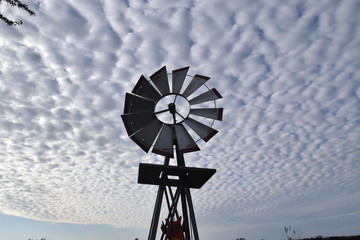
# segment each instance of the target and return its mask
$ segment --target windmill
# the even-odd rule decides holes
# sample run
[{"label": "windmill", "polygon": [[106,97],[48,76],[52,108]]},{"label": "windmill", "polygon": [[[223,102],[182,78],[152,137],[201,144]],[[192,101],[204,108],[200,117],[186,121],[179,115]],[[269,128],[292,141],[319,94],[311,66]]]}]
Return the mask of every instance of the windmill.
[{"label": "windmill", "polygon": [[[188,75],[189,67],[174,70],[168,75],[166,65],[150,76],[150,81],[142,75],[139,79],[131,93],[126,93],[124,111],[122,118],[128,135],[138,146],[146,152],[152,152],[166,157],[163,165],[156,164],[140,163],[137,183],[159,185],[148,240],[155,240],[159,223],[162,201],[165,195],[168,211],[168,216],[161,226],[162,233],[161,239],[198,240],[199,237],[191,195],[190,188],[201,188],[211,177],[217,171],[214,169],[189,167],[185,166],[184,154],[200,150],[197,143],[201,140],[208,142],[218,131],[212,128],[215,121],[222,121],[223,108],[216,108],[216,100],[222,98],[220,94],[215,88],[209,89],[205,83],[211,78],[197,74],[193,76]],[[176,165],[170,165],[170,158],[176,159]],[[197,95],[201,88],[206,90]],[[180,200],[181,206],[178,212],[178,204]],[[207,106],[211,103],[212,107]]]}]

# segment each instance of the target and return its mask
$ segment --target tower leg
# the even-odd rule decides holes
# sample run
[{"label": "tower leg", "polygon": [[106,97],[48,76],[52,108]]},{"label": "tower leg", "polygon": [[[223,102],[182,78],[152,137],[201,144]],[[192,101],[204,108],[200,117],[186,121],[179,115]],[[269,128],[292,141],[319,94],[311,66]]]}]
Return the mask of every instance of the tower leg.
[{"label": "tower leg", "polygon": [[181,187],[181,193],[182,211],[184,221],[185,233],[185,238],[186,240],[190,240],[190,235],[189,222],[188,211],[186,197],[185,193],[186,189],[183,187]]},{"label": "tower leg", "polygon": [[191,196],[190,190],[188,187],[186,190],[185,188],[186,194],[186,196],[189,207],[190,220],[191,220],[194,236],[194,240],[199,240],[199,236],[196,222],[194,210],[192,201]]},{"label": "tower leg", "polygon": [[149,234],[148,239],[149,240],[155,240],[156,236],[157,229],[159,220],[160,213],[162,201],[165,187],[164,185],[160,185],[158,189],[158,191],[155,206],[152,220]]},{"label": "tower leg", "polygon": [[[160,185],[159,186],[157,196],[154,209],[152,220],[150,228],[150,231],[148,236],[148,240],[155,240],[158,226],[160,213],[161,209],[162,201],[166,185],[162,184]],[[169,162],[170,158],[165,156],[164,165],[169,165]]]}]

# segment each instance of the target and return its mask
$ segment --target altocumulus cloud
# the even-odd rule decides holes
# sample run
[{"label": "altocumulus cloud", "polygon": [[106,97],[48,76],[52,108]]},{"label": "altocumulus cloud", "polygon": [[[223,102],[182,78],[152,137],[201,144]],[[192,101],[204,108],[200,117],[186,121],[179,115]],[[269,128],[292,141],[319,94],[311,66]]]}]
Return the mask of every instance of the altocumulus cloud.
[{"label": "altocumulus cloud", "polygon": [[[119,3],[95,1],[45,1],[29,3],[37,12],[37,18],[23,17],[24,27],[12,28],[0,23],[0,157],[0,211],[7,214],[55,222],[110,224],[119,227],[148,227],[157,188],[136,184],[138,162],[161,163],[162,159],[152,154],[146,155],[128,139],[120,118],[124,101],[124,92],[130,91],[141,74],[149,75],[166,63],[169,70],[190,65],[190,72],[211,76],[210,85],[216,87],[225,97],[219,102],[225,109],[224,121],[214,126],[221,131],[214,139],[202,147],[202,151],[186,155],[187,166],[214,167],[219,171],[204,188],[193,192],[197,216],[205,226],[225,224],[243,222],[244,216],[259,217],[259,222],[277,214],[291,218],[313,214],[324,216],[338,213],[347,214],[358,210],[360,195],[359,190],[360,124],[360,61],[358,55],[360,43],[359,1],[340,1],[181,1],[174,3],[167,1],[132,1]],[[9,9],[4,8],[5,13],[16,14]]]}]

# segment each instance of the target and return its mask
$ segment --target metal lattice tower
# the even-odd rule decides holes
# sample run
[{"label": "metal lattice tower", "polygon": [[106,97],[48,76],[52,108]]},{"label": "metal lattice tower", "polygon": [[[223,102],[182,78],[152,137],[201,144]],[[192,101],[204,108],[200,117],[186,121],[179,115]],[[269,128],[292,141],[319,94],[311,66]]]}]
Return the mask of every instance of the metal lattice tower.
[{"label": "metal lattice tower", "polygon": [[[218,131],[212,128],[215,120],[222,121],[223,108],[216,108],[216,100],[222,98],[220,94],[215,88],[209,89],[205,83],[211,78],[197,74],[193,76],[188,75],[189,67],[174,70],[169,75],[165,66],[150,76],[150,82],[146,77],[141,76],[131,93],[126,93],[124,112],[122,118],[129,137],[141,148],[146,152],[151,152],[165,156],[164,165],[140,163],[137,183],[159,185],[148,240],[155,240],[159,223],[162,201],[165,195],[168,211],[167,217],[161,228],[162,232],[161,239],[198,240],[199,237],[191,195],[190,188],[201,188],[211,177],[217,171],[214,169],[185,167],[184,153],[200,151],[197,142],[201,140],[208,142]],[[170,158],[176,159],[176,165],[170,165]],[[196,96],[202,87],[205,91]],[[213,107],[208,107],[208,103],[212,103]],[[181,202],[181,206],[178,211],[178,203]],[[211,121],[206,123],[205,119]]]}]

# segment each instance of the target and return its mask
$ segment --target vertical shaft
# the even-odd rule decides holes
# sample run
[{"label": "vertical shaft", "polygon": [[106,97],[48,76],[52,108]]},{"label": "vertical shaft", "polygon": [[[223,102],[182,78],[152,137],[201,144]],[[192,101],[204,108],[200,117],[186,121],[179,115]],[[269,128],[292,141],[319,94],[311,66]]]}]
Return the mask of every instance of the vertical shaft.
[{"label": "vertical shaft", "polygon": [[[184,185],[186,180],[186,176],[179,176],[179,180],[181,184],[180,189],[181,193],[181,197],[182,209],[183,219],[185,230],[185,238],[186,240],[190,240],[190,234],[189,223],[188,210],[186,200],[187,200],[185,190],[186,192],[185,187]],[[183,153],[180,152],[176,137],[175,135],[174,143],[176,152],[177,161],[177,165],[180,166],[184,166],[185,168],[185,163]],[[174,130],[175,134],[177,133]]]}]

